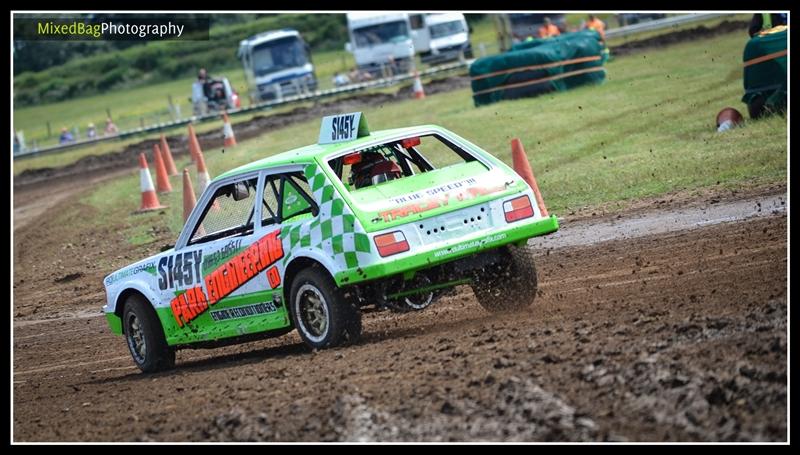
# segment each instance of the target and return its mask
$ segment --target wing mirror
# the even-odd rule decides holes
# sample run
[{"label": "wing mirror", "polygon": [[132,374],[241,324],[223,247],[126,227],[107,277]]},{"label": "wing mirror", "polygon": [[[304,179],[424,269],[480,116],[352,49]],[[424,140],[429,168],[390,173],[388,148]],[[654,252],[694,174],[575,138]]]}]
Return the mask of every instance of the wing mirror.
[{"label": "wing mirror", "polygon": [[237,183],[234,184],[232,196],[235,201],[240,201],[249,198],[249,190],[248,186],[244,183]]}]

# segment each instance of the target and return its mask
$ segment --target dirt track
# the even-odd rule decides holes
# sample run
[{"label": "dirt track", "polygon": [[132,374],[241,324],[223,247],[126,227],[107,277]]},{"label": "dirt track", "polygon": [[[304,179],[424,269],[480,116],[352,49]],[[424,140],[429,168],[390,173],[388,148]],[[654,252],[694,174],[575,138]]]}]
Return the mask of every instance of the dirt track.
[{"label": "dirt track", "polygon": [[[541,248],[537,263],[541,290],[533,307],[522,313],[497,317],[484,312],[466,287],[422,313],[401,315],[385,312],[365,314],[365,338],[355,346],[312,353],[294,335],[215,350],[180,350],[176,370],[147,377],[134,368],[123,340],[111,335],[98,311],[103,302],[102,275],[151,251],[167,234],[155,231],[156,242],[147,247],[129,247],[108,256],[119,234],[71,231],[69,220],[93,216],[89,208],[76,203],[63,207],[64,215],[37,222],[15,236],[14,321],[14,436],[17,441],[152,440],[701,440],[785,440],[787,404],[786,334],[787,314],[787,226],[781,190],[754,198],[772,198],[763,208],[754,201],[751,219],[706,226],[610,241],[589,238],[567,246]],[[662,217],[687,205],[682,203],[655,209],[639,209],[609,217],[585,217],[564,223],[563,235],[589,227]],[[711,196],[693,206],[702,211],[730,197]]]},{"label": "dirt track", "polygon": [[[364,339],[355,346],[311,353],[295,335],[219,349],[179,351],[177,369],[158,375],[141,375],[133,365],[123,339],[111,335],[99,311],[104,301],[102,278],[107,272],[150,254],[173,238],[154,226],[151,244],[131,247],[116,228],[99,231],[85,225],[99,214],[72,198],[96,183],[85,164],[35,176],[47,180],[47,186],[23,185],[15,188],[13,367],[13,435],[15,441],[348,440],[663,441],[787,440],[787,223],[784,186],[726,193],[712,190],[702,196],[673,195],[639,202],[624,212],[606,216],[598,209],[568,215],[559,234],[537,241],[540,290],[533,308],[513,315],[491,315],[482,310],[466,286],[422,313],[398,315],[386,312],[365,313]],[[294,117],[270,116],[252,134],[287,125]],[[54,178],[75,171],[84,177],[70,182]],[[310,110],[304,114],[316,118],[320,111]]]}]

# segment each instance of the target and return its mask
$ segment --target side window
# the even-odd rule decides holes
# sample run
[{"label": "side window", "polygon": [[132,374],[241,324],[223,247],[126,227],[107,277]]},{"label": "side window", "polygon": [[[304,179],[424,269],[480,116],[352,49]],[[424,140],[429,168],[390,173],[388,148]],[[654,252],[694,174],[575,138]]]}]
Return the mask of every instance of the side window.
[{"label": "side window", "polygon": [[298,174],[288,174],[283,177],[281,207],[281,215],[282,221],[286,221],[297,216],[307,213],[311,213],[316,214],[316,206],[311,195],[310,188],[305,178]]},{"label": "side window", "polygon": [[228,237],[246,235],[253,232],[253,218],[255,206],[257,183],[257,177],[252,179],[236,182],[220,187],[206,206],[202,215],[192,234],[189,244],[196,244]]},{"label": "side window", "polygon": [[423,14],[411,14],[409,17],[411,27],[413,30],[417,30],[424,27],[424,19]]},{"label": "side window", "polygon": [[262,216],[261,225],[265,226],[291,220],[296,217],[306,214],[316,215],[318,208],[306,179],[300,172],[268,176],[265,182],[264,195],[262,202]]},{"label": "side window", "polygon": [[279,191],[281,180],[280,176],[268,176],[265,181],[262,204],[262,220],[261,225],[266,226],[272,224],[277,224],[279,221],[278,214],[279,216]]}]

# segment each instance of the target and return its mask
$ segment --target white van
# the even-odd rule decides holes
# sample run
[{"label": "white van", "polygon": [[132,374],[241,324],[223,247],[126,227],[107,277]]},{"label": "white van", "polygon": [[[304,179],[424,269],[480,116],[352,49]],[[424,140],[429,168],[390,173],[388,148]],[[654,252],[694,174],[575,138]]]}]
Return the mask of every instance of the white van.
[{"label": "white van", "polygon": [[410,18],[415,49],[421,56],[422,61],[428,63],[436,63],[454,60],[461,58],[471,58],[473,53],[469,39],[469,28],[463,13],[443,13],[441,14],[412,14]]},{"label": "white van", "polygon": [[349,41],[344,48],[353,54],[357,66],[360,71],[365,71],[376,77],[409,73],[413,65],[414,49],[411,37],[408,13],[347,13]]},{"label": "white van", "polygon": [[240,42],[238,56],[242,61],[247,82],[253,99],[257,101],[267,101],[279,99],[288,96],[315,91],[317,87],[317,81],[308,46],[297,31],[292,29],[284,29],[258,34]]}]

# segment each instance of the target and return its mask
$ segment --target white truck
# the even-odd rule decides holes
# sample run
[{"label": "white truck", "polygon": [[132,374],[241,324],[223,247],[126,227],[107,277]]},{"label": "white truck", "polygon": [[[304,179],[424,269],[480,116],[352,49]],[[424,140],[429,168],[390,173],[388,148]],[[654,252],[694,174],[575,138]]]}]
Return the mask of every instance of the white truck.
[{"label": "white truck", "polygon": [[317,87],[317,80],[311,58],[309,47],[302,38],[299,32],[293,29],[282,29],[258,34],[240,42],[238,56],[242,61],[246,78],[252,99],[256,101],[265,101],[278,100],[284,97],[315,91]]},{"label": "white truck", "polygon": [[411,36],[409,21],[409,15],[405,13],[347,13],[348,34],[351,40],[344,46],[346,50],[353,54],[359,72],[367,72],[374,77],[383,77],[398,74],[408,73],[412,69],[415,52]]},{"label": "white truck", "polygon": [[463,13],[442,13],[440,14],[411,14],[410,21],[415,51],[420,55],[423,62],[428,63],[438,63],[455,60],[461,58],[471,58],[473,53],[469,39],[469,28]]}]

